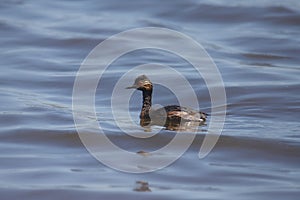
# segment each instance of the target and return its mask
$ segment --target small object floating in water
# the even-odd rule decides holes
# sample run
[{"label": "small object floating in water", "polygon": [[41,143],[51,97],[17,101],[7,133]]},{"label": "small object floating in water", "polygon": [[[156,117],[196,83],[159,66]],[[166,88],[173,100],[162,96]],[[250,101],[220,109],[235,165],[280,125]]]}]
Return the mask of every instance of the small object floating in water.
[{"label": "small object floating in water", "polygon": [[143,104],[140,115],[140,126],[158,125],[166,127],[166,129],[171,130],[179,130],[183,129],[186,130],[190,126],[197,126],[202,125],[206,122],[207,114],[203,112],[192,110],[192,109],[175,105],[166,106],[158,109],[151,109],[152,103],[152,97],[153,85],[149,78],[145,75],[139,75],[135,80],[134,84],[126,89],[136,89],[142,91],[143,95]]},{"label": "small object floating in water", "polygon": [[136,181],[136,189],[135,187],[134,191],[143,192],[151,192],[151,189],[149,187],[149,183],[144,181]]},{"label": "small object floating in water", "polygon": [[150,153],[142,150],[140,151],[139,151],[136,153],[142,156],[150,156]]}]

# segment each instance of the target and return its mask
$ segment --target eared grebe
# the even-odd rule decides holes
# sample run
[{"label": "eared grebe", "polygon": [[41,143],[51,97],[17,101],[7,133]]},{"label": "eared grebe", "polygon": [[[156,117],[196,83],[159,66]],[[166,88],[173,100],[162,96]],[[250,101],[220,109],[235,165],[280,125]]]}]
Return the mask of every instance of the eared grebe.
[{"label": "eared grebe", "polygon": [[153,85],[147,76],[143,75],[139,75],[135,80],[134,84],[126,89],[135,89],[139,90],[143,92],[143,104],[142,109],[140,115],[140,126],[156,125],[160,125],[165,127],[170,130],[177,130],[182,129],[182,127],[190,126],[191,125],[196,126],[203,125],[206,120],[207,114],[203,112],[196,111],[188,108],[175,105],[166,106],[155,110],[151,108],[152,102],[152,97]]}]

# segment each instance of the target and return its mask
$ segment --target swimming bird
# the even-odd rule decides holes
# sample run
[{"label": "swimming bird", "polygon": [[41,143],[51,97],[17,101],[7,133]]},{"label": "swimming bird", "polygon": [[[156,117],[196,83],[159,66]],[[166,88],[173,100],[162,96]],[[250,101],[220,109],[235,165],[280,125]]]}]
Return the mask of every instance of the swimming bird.
[{"label": "swimming bird", "polygon": [[203,112],[193,110],[189,108],[176,105],[171,105],[167,106],[157,109],[152,109],[152,97],[153,85],[149,78],[145,75],[139,75],[135,80],[134,84],[126,89],[136,89],[142,91],[143,101],[143,105],[140,114],[140,126],[157,125],[163,126],[169,130],[173,130],[186,129],[186,126],[194,125],[203,125],[207,118],[207,114]]}]

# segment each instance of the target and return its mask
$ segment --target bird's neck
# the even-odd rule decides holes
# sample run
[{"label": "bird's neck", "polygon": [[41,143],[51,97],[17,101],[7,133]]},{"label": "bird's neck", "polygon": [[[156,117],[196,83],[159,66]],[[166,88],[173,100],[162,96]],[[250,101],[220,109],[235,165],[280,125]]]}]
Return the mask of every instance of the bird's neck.
[{"label": "bird's neck", "polygon": [[152,103],[152,89],[150,90],[144,90],[143,93],[143,104],[140,116],[141,119],[150,119],[150,118],[149,114]]}]

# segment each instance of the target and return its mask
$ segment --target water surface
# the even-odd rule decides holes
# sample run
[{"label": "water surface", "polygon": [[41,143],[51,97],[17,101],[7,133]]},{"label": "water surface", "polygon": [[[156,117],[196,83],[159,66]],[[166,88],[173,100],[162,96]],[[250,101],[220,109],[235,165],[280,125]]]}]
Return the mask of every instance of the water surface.
[{"label": "water surface", "polygon": [[[15,0],[0,2],[1,69],[0,80],[0,194],[3,199],[121,199],[283,199],[298,199],[300,188],[300,161],[299,115],[300,111],[299,81],[300,27],[300,4],[297,0],[281,1],[253,1],[249,2],[231,1],[176,1],[159,3],[136,1],[125,2],[111,1],[59,1],[39,2]],[[221,137],[213,151],[205,159],[199,160],[197,155],[208,127],[203,127],[188,151],[177,161],[168,167],[153,173],[135,175],[118,172],[103,165],[93,158],[82,145],[75,129],[72,113],[72,90],[76,73],[82,61],[97,44],[112,35],[128,29],[147,26],[162,27],[173,29],[188,35],[203,45],[218,66],[225,84],[228,104],[226,123]],[[140,64],[152,62],[165,64],[182,70],[197,93],[200,105],[203,111],[210,112],[210,98],[204,82],[197,77],[185,61],[167,53],[158,51],[141,51],[128,54],[114,62],[102,81],[96,99],[97,114],[102,117],[101,124],[111,139],[123,148],[132,151],[152,151],[164,145],[174,137],[174,133],[164,130],[160,134],[149,140],[138,139],[127,136],[116,127],[110,114],[109,105],[113,86],[123,73]],[[176,98],[165,88],[157,86],[154,95],[154,103],[164,105],[176,103]],[[131,114],[137,121],[140,107],[140,94],[136,91],[131,100]],[[125,158],[115,157],[122,162],[127,163]],[[141,183],[145,183],[147,187],[143,189]],[[142,128],[135,131],[142,133]]]}]

